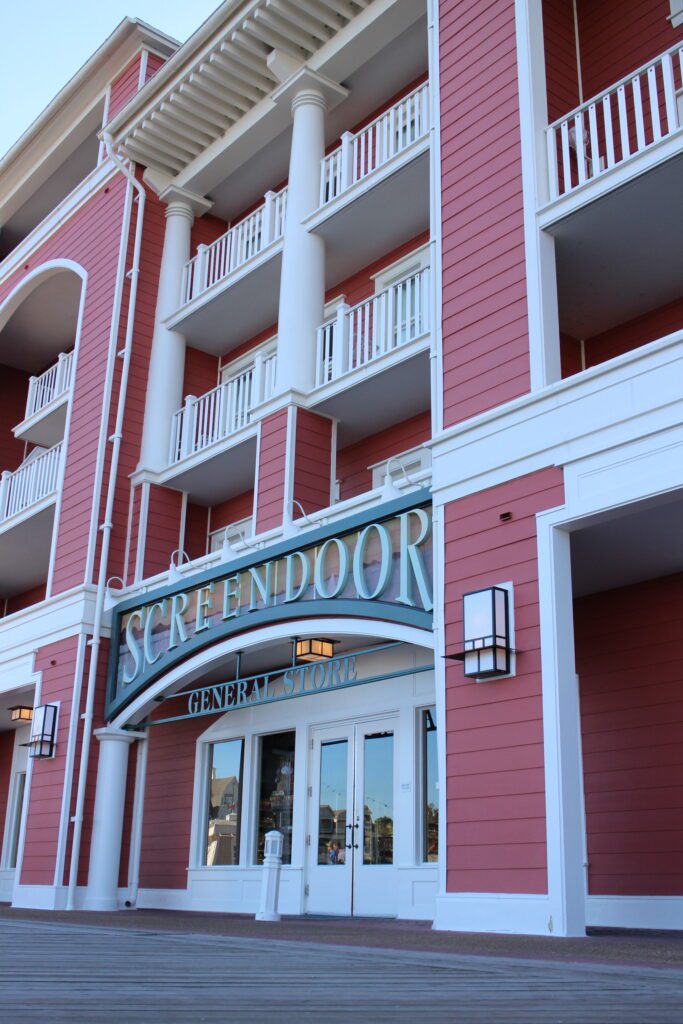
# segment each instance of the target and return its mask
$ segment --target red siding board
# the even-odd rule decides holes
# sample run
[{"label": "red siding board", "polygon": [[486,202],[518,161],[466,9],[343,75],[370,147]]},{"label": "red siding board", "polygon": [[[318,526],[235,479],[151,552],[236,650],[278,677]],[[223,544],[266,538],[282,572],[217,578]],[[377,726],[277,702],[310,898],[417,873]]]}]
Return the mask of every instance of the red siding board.
[{"label": "red siding board", "polygon": [[[445,507],[445,606],[447,651],[461,649],[461,596],[466,591],[512,579],[515,587],[516,643],[520,650],[513,690],[500,684],[473,683],[465,678],[458,663],[448,662],[446,698],[447,748],[447,800],[449,809],[447,855],[447,891],[544,893],[547,889],[546,866],[544,775],[536,539],[536,512],[563,503],[562,471],[548,469],[466,497]],[[513,519],[505,524],[499,520],[500,511],[512,511]]]},{"label": "red siding board", "polygon": [[431,433],[431,416],[429,412],[423,412],[337,452],[337,467],[336,472],[340,485],[340,499],[345,500],[372,489],[372,472],[367,468],[372,464],[383,461],[391,456],[419,445],[430,439]]},{"label": "red siding board", "polygon": [[279,526],[282,522],[284,503],[286,463],[286,446],[288,414],[287,410],[282,410],[263,420],[261,424],[260,462],[257,468],[258,482],[256,521],[256,533]]},{"label": "red siding board", "polygon": [[589,892],[594,895],[646,896],[651,895],[683,895],[682,834],[678,825],[683,804],[683,653],[683,574],[675,575],[577,599],[574,606],[577,669],[580,685],[584,780],[589,869]]}]

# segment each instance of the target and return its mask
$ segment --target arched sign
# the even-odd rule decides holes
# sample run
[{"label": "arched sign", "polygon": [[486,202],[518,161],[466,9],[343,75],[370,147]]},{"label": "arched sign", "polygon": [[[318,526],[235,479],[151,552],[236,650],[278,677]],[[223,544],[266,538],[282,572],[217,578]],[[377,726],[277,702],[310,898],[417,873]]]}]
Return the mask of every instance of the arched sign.
[{"label": "arched sign", "polygon": [[198,651],[226,637],[268,623],[297,618],[342,615],[398,622],[426,629],[433,627],[431,497],[425,490],[387,504],[381,508],[324,527],[197,574],[180,583],[145,594],[144,604],[137,598],[119,604],[114,611],[111,654],[108,678],[106,716],[110,719],[174,665]]}]

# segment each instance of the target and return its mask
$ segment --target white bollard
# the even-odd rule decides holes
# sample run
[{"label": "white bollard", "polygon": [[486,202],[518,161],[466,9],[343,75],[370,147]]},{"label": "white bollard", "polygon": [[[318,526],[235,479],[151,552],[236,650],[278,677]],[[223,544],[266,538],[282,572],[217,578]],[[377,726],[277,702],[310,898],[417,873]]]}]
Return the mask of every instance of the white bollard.
[{"label": "white bollard", "polygon": [[283,845],[283,836],[279,831],[273,830],[266,834],[265,839],[264,858],[260,907],[255,917],[256,920],[265,921],[280,921],[280,915],[277,910],[278,904]]}]

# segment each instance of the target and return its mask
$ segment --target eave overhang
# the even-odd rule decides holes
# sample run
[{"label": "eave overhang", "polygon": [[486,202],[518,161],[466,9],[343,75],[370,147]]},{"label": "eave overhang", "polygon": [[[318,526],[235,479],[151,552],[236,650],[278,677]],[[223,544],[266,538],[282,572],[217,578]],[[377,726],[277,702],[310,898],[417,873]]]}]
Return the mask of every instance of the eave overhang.
[{"label": "eave overhang", "polygon": [[174,176],[180,174],[197,157],[241,120],[280,84],[267,58],[276,50],[298,64],[306,62],[352,20],[370,5],[371,0],[227,0],[174,55],[135,98],[106,127],[116,147],[134,161]]}]

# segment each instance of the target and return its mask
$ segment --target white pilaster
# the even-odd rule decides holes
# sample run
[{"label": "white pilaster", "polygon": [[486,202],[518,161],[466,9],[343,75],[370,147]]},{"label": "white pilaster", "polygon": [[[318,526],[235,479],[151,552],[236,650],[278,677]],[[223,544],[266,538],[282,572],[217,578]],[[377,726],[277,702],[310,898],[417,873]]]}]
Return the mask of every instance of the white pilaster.
[{"label": "white pilaster", "polygon": [[155,315],[155,322],[148,378],[140,464],[139,468],[158,472],[167,467],[172,416],[181,406],[185,355],[185,339],[183,335],[166,327],[163,322],[180,307],[183,269],[191,254],[191,230],[195,214],[206,212],[211,205],[208,201],[177,188],[169,187],[160,193],[160,199],[166,203],[166,224]]},{"label": "white pilaster", "polygon": [[575,666],[572,587],[569,533],[553,525],[551,513],[537,516],[541,657],[546,810],[546,829],[549,913],[548,932],[561,936],[583,936],[586,928],[584,849],[583,783],[579,699]]},{"label": "white pilaster", "polygon": [[100,742],[95,804],[85,909],[96,911],[116,910],[119,906],[117,896],[129,745],[138,738],[137,734],[120,730],[99,729],[94,734]]},{"label": "white pilaster", "polygon": [[325,274],[325,250],[322,238],[309,232],[301,222],[317,208],[319,201],[321,164],[325,147],[325,111],[348,94],[346,90],[320,75],[302,67],[274,95],[275,102],[291,104],[293,124],[280,290],[278,338],[277,392],[281,393],[289,390],[308,391],[314,386],[317,328],[324,320]]}]

